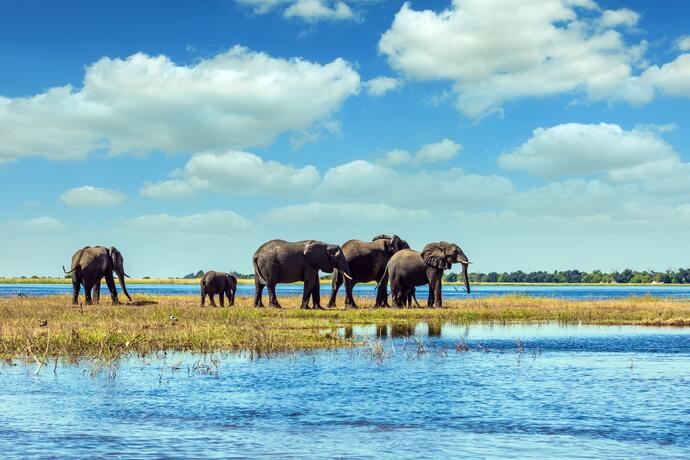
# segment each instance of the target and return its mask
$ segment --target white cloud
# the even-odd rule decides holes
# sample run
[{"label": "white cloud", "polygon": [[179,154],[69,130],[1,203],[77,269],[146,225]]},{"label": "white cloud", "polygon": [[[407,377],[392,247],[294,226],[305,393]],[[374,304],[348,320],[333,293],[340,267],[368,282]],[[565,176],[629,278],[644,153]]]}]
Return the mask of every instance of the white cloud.
[{"label": "white cloud", "polygon": [[364,83],[367,90],[367,94],[375,97],[382,96],[386,93],[390,91],[394,90],[400,87],[403,82],[399,79],[393,78],[391,77],[382,76],[369,80]]},{"label": "white cloud", "polygon": [[284,16],[289,18],[294,17],[298,17],[307,21],[330,20],[335,20],[352,19],[356,17],[350,8],[346,3],[339,1],[330,6],[324,0],[298,0],[285,9]]},{"label": "white cloud", "polygon": [[527,171],[544,177],[577,176],[606,172],[676,158],[677,155],[672,147],[652,131],[639,129],[625,131],[619,125],[602,123],[597,125],[591,124],[568,123],[549,128],[539,128],[534,130],[531,138],[511,152],[502,154],[499,158],[499,164],[506,169]]},{"label": "white cloud", "polygon": [[413,221],[432,217],[432,213],[425,209],[402,209],[383,203],[350,202],[338,203],[318,202],[314,201],[304,204],[291,205],[271,210],[265,217],[269,222],[282,223],[290,223],[334,221],[351,223],[354,219],[358,222],[384,222],[406,220]]},{"label": "white cloud", "polygon": [[[290,18],[298,18],[309,22],[313,22],[325,20],[354,20],[358,17],[347,3],[337,0],[236,0],[239,4],[251,7],[256,14],[265,14],[277,10],[282,10],[283,17]],[[353,0],[348,3],[362,3],[362,0]]]},{"label": "white cloud", "polygon": [[621,26],[628,27],[632,27],[636,25],[640,18],[640,14],[626,8],[615,10],[607,10],[603,11],[599,22],[602,27],[607,28],[611,28]]},{"label": "white cloud", "polygon": [[140,53],[124,59],[104,58],[87,67],[82,88],[58,87],[28,98],[0,98],[0,161],[10,161],[27,155],[39,155],[52,159],[81,159],[94,150],[103,150],[114,154],[160,150],[171,152],[189,152],[266,145],[282,132],[306,130],[315,122],[329,117],[346,98],[359,92],[359,76],[349,63],[341,59],[322,65],[299,59],[278,59],[237,46],[228,51],[190,66],[177,65],[165,56],[150,56]]},{"label": "white cloud", "polygon": [[652,66],[645,70],[639,78],[635,80],[632,86],[633,90],[646,91],[648,100],[652,97],[655,90],[669,96],[675,96],[690,97],[690,54],[682,54],[673,61],[660,67],[656,66]]},{"label": "white cloud", "polygon": [[125,220],[123,224],[126,229],[141,232],[151,232],[169,234],[186,234],[190,235],[201,234],[211,234],[237,232],[244,232],[248,230],[250,225],[249,221],[233,211],[213,210],[203,213],[180,216],[171,216],[167,214],[147,215]]},{"label": "white cloud", "polygon": [[60,199],[62,202],[72,207],[113,207],[121,205],[124,201],[125,197],[122,193],[116,190],[94,187],[89,185],[70,189],[61,194]]},{"label": "white cloud", "polygon": [[402,149],[394,149],[385,153],[382,157],[377,159],[377,163],[386,166],[391,166],[408,165],[412,164],[414,159],[413,155],[406,150]]},{"label": "white cloud", "polygon": [[690,51],[690,35],[686,35],[681,37],[676,41],[676,46],[679,50],[684,51]]},{"label": "white cloud", "polygon": [[317,190],[318,196],[323,199],[386,203],[399,207],[436,209],[443,208],[470,208],[475,209],[484,206],[497,204],[514,191],[512,183],[504,177],[492,175],[488,176],[468,174],[459,168],[451,168],[438,171],[422,171],[411,173],[395,170],[363,160],[356,160],[330,169],[325,173],[323,181]]},{"label": "white cloud", "polygon": [[447,10],[439,12],[413,10],[409,3],[405,3],[379,42],[379,50],[385,55],[393,68],[416,80],[446,80],[452,82],[459,110],[467,116],[479,117],[501,109],[504,102],[527,97],[540,97],[571,92],[584,92],[590,100],[621,99],[634,103],[649,101],[649,88],[641,87],[631,69],[643,65],[642,56],[646,49],[646,41],[629,47],[617,27],[630,28],[638,22],[639,14],[627,9],[602,11],[596,3],[559,0],[526,1],[522,0],[455,0]]},{"label": "white cloud", "polygon": [[382,157],[377,159],[377,163],[386,166],[413,165],[420,165],[447,161],[455,157],[462,148],[462,145],[446,138],[439,142],[427,144],[423,146],[413,155],[407,151],[402,149],[396,149],[386,152]]},{"label": "white cloud", "polygon": [[177,199],[192,196],[200,191],[229,192],[241,195],[254,195],[262,193],[272,195],[298,195],[310,190],[320,182],[320,176],[315,167],[310,165],[299,168],[270,160],[264,160],[256,155],[241,151],[232,151],[224,153],[204,153],[194,155],[185,166],[182,178],[144,184],[141,190],[143,196],[159,199]]},{"label": "white cloud", "polygon": [[65,225],[60,221],[54,218],[44,216],[25,220],[15,220],[6,222],[0,224],[0,229],[8,233],[15,233],[19,234],[32,233],[50,233],[60,231],[65,229]]}]

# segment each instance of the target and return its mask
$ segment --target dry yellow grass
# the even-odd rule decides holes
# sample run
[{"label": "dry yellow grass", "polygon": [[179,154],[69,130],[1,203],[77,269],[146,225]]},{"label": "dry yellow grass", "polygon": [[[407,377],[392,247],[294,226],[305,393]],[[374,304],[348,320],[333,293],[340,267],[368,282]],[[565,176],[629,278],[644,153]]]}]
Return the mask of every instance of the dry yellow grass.
[{"label": "dry yellow grass", "polygon": [[[224,351],[245,351],[257,355],[353,345],[351,339],[339,338],[331,332],[335,327],[357,324],[411,324],[424,321],[437,324],[491,322],[499,323],[534,322],[659,325],[673,326],[690,325],[690,301],[637,298],[600,301],[576,301],[515,296],[494,297],[447,301],[442,309],[373,309],[373,299],[357,299],[361,308],[356,310],[337,309],[320,311],[300,310],[298,297],[284,297],[280,300],[286,308],[281,310],[269,308],[257,309],[251,306],[252,298],[237,297],[237,306],[224,308],[198,307],[198,296],[134,296],[134,304],[113,305],[106,303],[94,306],[71,306],[68,295],[30,298],[18,297],[0,299],[0,358],[26,357],[40,361],[57,356],[70,359],[86,356],[97,356],[109,359],[128,353],[148,354],[163,350],[185,350],[197,352]],[[170,320],[171,313],[177,320]]]}]

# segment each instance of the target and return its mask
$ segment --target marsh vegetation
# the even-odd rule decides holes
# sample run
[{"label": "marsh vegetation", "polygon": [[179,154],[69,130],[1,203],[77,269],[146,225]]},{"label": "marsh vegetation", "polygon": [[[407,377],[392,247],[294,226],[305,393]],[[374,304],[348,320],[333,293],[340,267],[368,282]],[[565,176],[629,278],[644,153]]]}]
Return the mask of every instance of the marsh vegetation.
[{"label": "marsh vegetation", "polygon": [[690,324],[690,302],[646,297],[599,301],[580,301],[530,297],[517,295],[448,301],[443,308],[403,309],[373,308],[374,298],[358,298],[359,309],[300,310],[301,298],[286,296],[283,309],[251,307],[253,298],[238,296],[235,307],[218,308],[200,307],[198,296],[135,296],[131,304],[113,305],[106,301],[98,305],[70,305],[70,298],[64,296],[0,298],[0,358],[23,358],[43,363],[51,358],[76,359],[87,356],[109,359],[128,354],[146,355],[164,350],[203,352],[222,351],[242,351],[257,356],[305,350],[356,346],[356,337],[339,336],[333,332],[336,328],[362,324],[385,324],[409,325],[424,321],[430,324],[508,323],[535,323],[548,322],[602,324],[622,324],[680,326]]}]

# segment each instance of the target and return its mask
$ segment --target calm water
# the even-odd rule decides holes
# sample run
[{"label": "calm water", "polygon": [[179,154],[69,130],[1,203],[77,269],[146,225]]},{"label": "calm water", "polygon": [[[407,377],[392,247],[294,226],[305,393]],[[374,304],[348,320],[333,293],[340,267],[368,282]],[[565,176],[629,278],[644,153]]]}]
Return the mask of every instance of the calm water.
[{"label": "calm water", "polygon": [[[625,285],[583,286],[554,285],[508,286],[477,285],[472,287],[472,297],[479,297],[512,294],[525,294],[538,297],[551,297],[573,299],[607,299],[648,295],[662,297],[690,298],[690,286],[665,286],[661,285],[645,286]],[[8,296],[22,294],[33,296],[60,294],[71,294],[71,285],[37,284],[0,284],[0,296]],[[128,291],[133,294],[180,295],[199,295],[199,285],[163,284],[129,284]],[[443,285],[443,298],[463,298],[467,297],[463,286]],[[301,295],[303,288],[301,284],[284,284],[277,287],[278,295]],[[360,285],[355,286],[355,296],[375,296],[374,285]],[[254,296],[254,284],[239,284],[237,291],[238,296]],[[427,301],[428,289],[425,285],[417,289],[417,297],[420,304]],[[321,285],[322,303],[326,304],[330,295],[330,285]],[[341,287],[338,298],[341,305],[344,298],[344,287]],[[107,289],[104,285],[101,294],[109,297]],[[267,291],[264,289],[264,295],[267,300]]]},{"label": "calm water", "polygon": [[[422,324],[412,328],[366,326],[338,332],[367,338],[368,345],[357,351],[326,352],[251,360],[245,356],[227,354],[202,356],[172,354],[149,359],[131,358],[122,362],[115,378],[88,376],[89,364],[52,366],[35,376],[35,365],[0,366],[0,451],[3,457],[164,457],[383,458],[690,458],[690,329],[585,326],[431,327]],[[469,352],[456,352],[458,342],[471,348]],[[383,353],[371,353],[381,344]]]}]

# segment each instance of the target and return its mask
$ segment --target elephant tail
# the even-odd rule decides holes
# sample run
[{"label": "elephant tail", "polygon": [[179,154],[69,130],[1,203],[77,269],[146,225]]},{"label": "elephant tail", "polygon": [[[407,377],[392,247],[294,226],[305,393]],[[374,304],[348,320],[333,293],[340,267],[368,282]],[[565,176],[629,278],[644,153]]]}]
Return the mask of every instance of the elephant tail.
[{"label": "elephant tail", "polygon": [[258,266],[257,260],[257,256],[256,253],[253,257],[253,267],[255,272],[255,276],[258,281],[262,284],[266,286],[268,286],[268,284],[262,274]]},{"label": "elephant tail", "polygon": [[413,299],[417,307],[417,308],[421,308],[421,307],[416,298],[416,289],[413,288],[411,292],[412,299]]},{"label": "elephant tail", "polygon": [[386,277],[388,272],[388,266],[387,264],[383,274],[381,278],[377,283],[376,288],[377,290],[381,285],[381,284]]},{"label": "elephant tail", "polygon": [[66,271],[66,270],[64,266],[64,265],[62,266],[64,274],[69,274],[73,272],[76,268],[77,267],[72,268],[70,271]]}]

